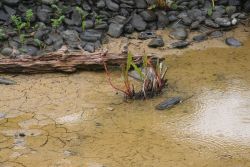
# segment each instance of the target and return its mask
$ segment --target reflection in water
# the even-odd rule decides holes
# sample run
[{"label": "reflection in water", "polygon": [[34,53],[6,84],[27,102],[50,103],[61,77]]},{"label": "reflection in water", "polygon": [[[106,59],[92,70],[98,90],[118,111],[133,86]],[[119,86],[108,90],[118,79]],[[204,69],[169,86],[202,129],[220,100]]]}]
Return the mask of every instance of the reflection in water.
[{"label": "reflection in water", "polygon": [[192,121],[192,125],[187,129],[197,131],[203,135],[224,137],[227,140],[237,140],[243,142],[249,143],[250,139],[250,110],[249,106],[250,102],[250,91],[246,89],[245,85],[241,82],[237,82],[237,85],[232,85],[226,88],[226,90],[216,90],[204,91],[199,97],[196,102],[197,104],[196,109],[196,114]]}]

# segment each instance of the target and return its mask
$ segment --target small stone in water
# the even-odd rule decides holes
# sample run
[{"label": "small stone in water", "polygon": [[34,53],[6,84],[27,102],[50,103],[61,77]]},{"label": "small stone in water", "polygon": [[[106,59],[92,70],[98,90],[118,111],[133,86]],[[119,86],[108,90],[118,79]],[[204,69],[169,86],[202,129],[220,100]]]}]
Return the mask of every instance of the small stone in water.
[{"label": "small stone in water", "polygon": [[111,107],[108,107],[107,110],[112,111],[115,109]]},{"label": "small stone in water", "polygon": [[16,82],[5,78],[0,78],[0,84],[8,85],[12,85],[17,83]]},{"label": "small stone in water", "polygon": [[238,40],[232,37],[228,38],[225,40],[225,41],[227,45],[231,46],[238,47],[242,46],[242,43]]},{"label": "small stone in water", "polygon": [[155,107],[157,110],[161,110],[168,109],[181,102],[181,98],[179,97],[175,97],[168,99],[162,102]]},{"label": "small stone in water", "polygon": [[20,138],[21,137],[25,137],[26,135],[23,133],[19,133]]}]

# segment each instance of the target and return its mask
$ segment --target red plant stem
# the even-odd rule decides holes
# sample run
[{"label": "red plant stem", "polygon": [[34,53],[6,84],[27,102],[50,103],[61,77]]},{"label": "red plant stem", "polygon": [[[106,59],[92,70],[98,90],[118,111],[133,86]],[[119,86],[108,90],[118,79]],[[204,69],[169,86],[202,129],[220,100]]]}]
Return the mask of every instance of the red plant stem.
[{"label": "red plant stem", "polygon": [[148,63],[153,70],[156,75],[158,83],[158,85],[161,89],[163,85],[162,84],[162,80],[160,76],[158,75],[161,75],[157,73],[155,68],[153,66],[151,62],[150,60]]},{"label": "red plant stem", "polygon": [[111,78],[108,71],[106,63],[104,61],[104,66],[106,74],[106,75],[111,86],[118,91],[122,92],[128,96],[129,96],[129,93],[119,88],[118,88],[114,85],[113,84],[111,81]]}]

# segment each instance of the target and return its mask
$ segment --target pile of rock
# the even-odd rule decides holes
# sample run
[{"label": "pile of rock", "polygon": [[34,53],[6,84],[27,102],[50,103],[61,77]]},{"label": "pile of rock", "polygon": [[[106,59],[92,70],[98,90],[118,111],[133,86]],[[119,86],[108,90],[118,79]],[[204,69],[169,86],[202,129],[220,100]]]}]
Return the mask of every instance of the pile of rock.
[{"label": "pile of rock", "polygon": [[[246,19],[246,14],[240,9],[244,9],[246,13],[250,11],[250,0],[245,1],[237,0],[224,0],[216,1],[216,6],[213,8],[211,0],[176,0],[172,8],[162,9],[153,8],[157,0],[59,0],[42,0],[38,1],[30,0],[2,0],[0,3],[0,40],[5,42],[0,42],[0,49],[2,54],[8,56],[18,55],[24,52],[30,55],[37,55],[45,51],[55,51],[65,44],[74,49],[83,49],[90,52],[94,52],[106,40],[106,34],[112,37],[116,38],[122,35],[131,33],[135,31],[142,31],[160,29],[173,25],[173,28],[183,27],[193,29],[199,29],[200,25],[204,24],[209,27],[213,28],[226,27],[237,24],[239,19]],[[28,29],[22,29],[21,34],[17,32],[11,18],[12,15],[21,16],[23,21],[25,21],[25,12],[31,8],[34,14],[31,21],[32,28]],[[57,27],[53,26],[52,19],[58,20],[60,16],[64,16],[62,24],[58,23]],[[157,41],[162,44],[160,39]]]}]

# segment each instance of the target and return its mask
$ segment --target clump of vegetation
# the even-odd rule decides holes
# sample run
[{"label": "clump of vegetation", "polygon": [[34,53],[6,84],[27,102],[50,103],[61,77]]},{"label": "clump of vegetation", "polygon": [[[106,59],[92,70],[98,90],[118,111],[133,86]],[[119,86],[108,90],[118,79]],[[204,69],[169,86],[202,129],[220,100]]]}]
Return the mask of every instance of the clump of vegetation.
[{"label": "clump of vegetation", "polygon": [[12,15],[11,18],[12,21],[15,26],[17,31],[19,35],[19,40],[22,45],[25,44],[26,40],[26,35],[22,33],[23,28],[24,29],[29,30],[31,27],[31,21],[34,14],[33,13],[32,9],[28,9],[25,14],[25,21],[23,21],[21,17],[16,15]]},{"label": "clump of vegetation", "polygon": [[57,16],[58,18],[63,15],[63,8],[61,8],[54,4],[51,5],[52,9],[56,10],[55,11],[56,18]]},{"label": "clump of vegetation", "polygon": [[60,16],[60,17],[55,19],[51,19],[52,25],[53,28],[57,28],[60,27],[63,22],[63,21],[65,18],[65,16],[64,15]]},{"label": "clump of vegetation", "polygon": [[101,16],[99,15],[95,15],[95,22],[97,25],[101,24],[102,20]]},{"label": "clump of vegetation", "polygon": [[26,21],[26,27],[25,25],[26,29],[29,29],[31,26],[31,20],[34,14],[33,13],[32,9],[28,9],[30,10],[27,10],[25,14],[26,18],[25,17]]},{"label": "clump of vegetation", "polygon": [[4,30],[5,29],[0,28],[0,42],[2,40],[6,40],[8,38]]},{"label": "clump of vegetation", "polygon": [[207,15],[211,17],[213,13],[213,11],[215,7],[215,0],[211,0],[212,5],[209,9],[208,7]]},{"label": "clump of vegetation", "polygon": [[27,30],[30,29],[31,25],[31,20],[33,16],[33,12],[32,9],[28,9],[30,10],[27,10],[25,14],[25,18],[26,22],[24,22],[20,16],[14,15],[11,16],[11,19],[17,30],[20,35],[21,33],[21,32],[25,27]]},{"label": "clump of vegetation", "polygon": [[22,45],[24,45],[26,41],[26,35],[24,34],[20,34],[19,36],[19,40]]},{"label": "clump of vegetation", "polygon": [[38,47],[39,45],[40,50],[41,49],[44,47],[44,43],[39,39],[38,38],[34,38],[34,42],[35,42]]},{"label": "clump of vegetation", "polygon": [[[163,63],[158,58],[156,62],[155,62],[151,59],[146,56],[143,57],[143,63],[142,68],[138,67],[134,61],[133,60],[133,55],[129,52],[126,65],[122,65],[121,68],[124,86],[125,88],[123,89],[116,87],[111,81],[109,73],[106,64],[104,64],[105,69],[109,82],[114,89],[123,93],[126,99],[142,99],[151,98],[155,96],[160,94],[167,83],[167,79],[164,79],[166,74],[167,68],[163,68]],[[134,84],[131,84],[130,79],[129,81],[129,76],[135,79],[140,81],[140,90],[138,91],[135,90]],[[132,74],[128,71],[132,68],[134,69],[133,74]]]},{"label": "clump of vegetation", "polygon": [[65,18],[65,16],[63,15],[65,7],[63,6],[64,7],[60,7],[54,4],[53,4],[50,6],[54,9],[55,13],[54,11],[55,15],[55,17],[56,18],[52,19],[51,20],[52,27],[56,29],[61,26]]},{"label": "clump of vegetation", "polygon": [[78,7],[76,7],[76,11],[81,15],[82,19],[81,28],[82,26],[82,31],[85,31],[86,27],[86,19],[87,13],[82,10],[82,8]]},{"label": "clump of vegetation", "polygon": [[26,24],[27,23],[23,22],[20,16],[12,15],[11,18],[12,21],[16,27],[17,30],[19,34],[21,34],[21,30],[25,28]]}]

